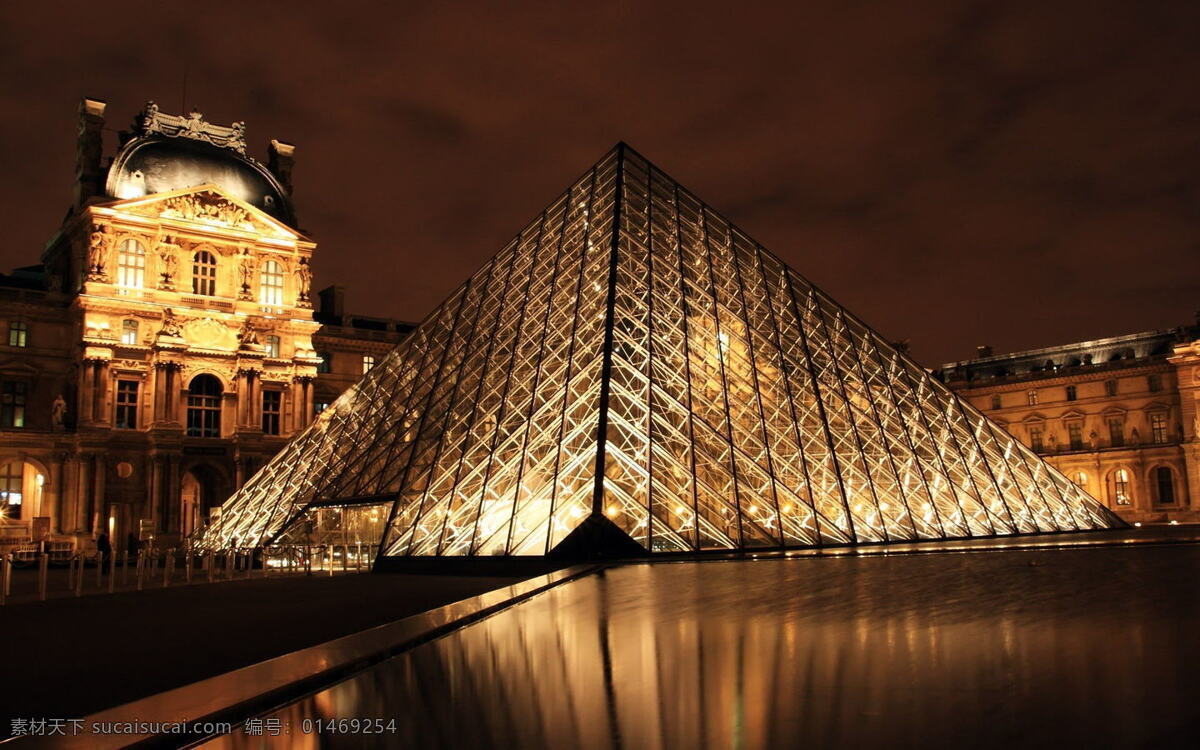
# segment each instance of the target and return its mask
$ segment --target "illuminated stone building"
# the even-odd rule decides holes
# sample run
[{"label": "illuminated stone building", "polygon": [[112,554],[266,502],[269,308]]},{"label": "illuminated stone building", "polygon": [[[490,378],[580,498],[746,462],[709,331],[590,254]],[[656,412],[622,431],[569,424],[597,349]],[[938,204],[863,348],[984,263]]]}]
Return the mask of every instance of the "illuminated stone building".
[{"label": "illuminated stone building", "polygon": [[288,538],[379,544],[383,558],[450,556],[587,556],[600,551],[634,554],[797,547],[1103,529],[1122,525],[1118,518],[752,239],[622,143],[589,170],[437,308],[393,351],[303,430],[229,501],[201,539],[207,548],[260,544]]},{"label": "illuminated stone building", "polygon": [[937,374],[952,389],[1129,522],[1200,521],[1200,329],[1199,325],[1128,335],[995,356],[988,347],[980,347],[978,358],[943,365]]},{"label": "illuminated stone building", "polygon": [[206,122],[199,113],[169,116],[150,103],[120,139],[114,158],[102,162],[105,103],[87,98],[81,102],[74,201],[59,231],[46,246],[40,264],[0,278],[0,530],[8,543],[28,539],[89,540],[104,529],[120,544],[131,531],[169,545],[207,521],[210,513],[369,366],[400,340],[410,327],[396,321],[346,316],[338,289],[321,293],[328,304],[314,313],[310,299],[314,242],[298,227],[292,202],[293,145],[272,140],[265,165],[247,156],[242,122],[226,127]]}]

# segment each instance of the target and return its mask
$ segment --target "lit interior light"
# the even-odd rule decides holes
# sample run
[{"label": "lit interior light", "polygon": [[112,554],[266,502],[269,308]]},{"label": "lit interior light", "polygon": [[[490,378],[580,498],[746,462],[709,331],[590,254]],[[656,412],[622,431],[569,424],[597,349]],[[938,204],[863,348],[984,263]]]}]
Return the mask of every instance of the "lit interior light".
[{"label": "lit interior light", "polygon": [[611,517],[618,515],[619,510],[618,506],[614,504],[615,505],[609,505],[606,511],[606,514]]},{"label": "lit interior light", "polygon": [[687,508],[682,505],[677,505],[674,512],[678,515],[683,515],[687,512]]},{"label": "lit interior light", "polygon": [[1133,526],[1137,527],[1141,527],[1143,523],[1139,522],[1134,522]]},{"label": "lit interior light", "polygon": [[1171,520],[1169,523],[1169,525],[1176,526],[1180,523],[1176,520]]},{"label": "lit interior light", "polygon": [[793,507],[791,503],[784,503],[781,509],[784,514],[791,514]]}]

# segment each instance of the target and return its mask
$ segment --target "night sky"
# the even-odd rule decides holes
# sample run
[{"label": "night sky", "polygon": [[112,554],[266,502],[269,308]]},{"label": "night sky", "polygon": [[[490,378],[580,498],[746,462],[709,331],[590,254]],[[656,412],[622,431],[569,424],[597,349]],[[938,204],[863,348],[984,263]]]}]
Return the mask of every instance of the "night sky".
[{"label": "night sky", "polygon": [[0,204],[7,236],[0,246],[0,268],[33,264],[69,205],[78,99],[86,94],[109,102],[110,146],[147,99],[179,113],[186,70],[186,103],[216,123],[246,120],[251,154],[263,160],[270,137],[297,143],[296,198],[301,225],[318,241],[315,288],[344,283],[352,312],[419,320],[619,139],[627,142],[892,340],[910,339],[913,353],[928,366],[971,356],[977,343],[1006,351],[1187,324],[1200,304],[1200,96],[1200,3],[1043,2],[805,2],[789,12],[745,3],[389,3],[171,3],[87,3],[74,11],[56,3],[6,3],[0,11]]}]

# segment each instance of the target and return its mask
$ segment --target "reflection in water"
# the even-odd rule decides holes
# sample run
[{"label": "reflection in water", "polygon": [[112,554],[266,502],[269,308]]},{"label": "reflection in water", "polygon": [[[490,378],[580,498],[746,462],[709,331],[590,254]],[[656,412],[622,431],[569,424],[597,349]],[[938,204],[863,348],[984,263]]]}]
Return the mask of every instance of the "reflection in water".
[{"label": "reflection in water", "polygon": [[[291,732],[285,738],[253,737],[240,733],[213,741],[209,747],[370,747],[638,748],[896,746],[965,747],[1167,743],[1200,720],[1196,671],[1200,656],[1194,631],[1200,609],[1196,591],[1200,546],[776,560],[634,565],[566,584],[465,629],[416,649],[276,712]],[[304,718],[394,717],[397,731],[380,736],[303,735]]]}]

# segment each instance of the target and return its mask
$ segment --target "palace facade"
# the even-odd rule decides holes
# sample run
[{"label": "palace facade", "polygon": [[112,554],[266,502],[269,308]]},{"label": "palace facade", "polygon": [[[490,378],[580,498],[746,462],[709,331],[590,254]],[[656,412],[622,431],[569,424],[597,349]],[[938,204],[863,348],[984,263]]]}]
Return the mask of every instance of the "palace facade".
[{"label": "palace facade", "polygon": [[9,545],[44,540],[85,544],[105,530],[118,548],[131,533],[169,547],[208,521],[210,514],[292,436],[402,339],[412,326],[398,321],[345,314],[338,286],[321,291],[318,310],[310,302],[314,242],[298,227],[292,201],[293,145],[272,140],[265,165],[246,155],[244,124],[221,126],[206,122],[198,112],[176,117],[149,104],[122,134],[113,159],[102,161],[106,103],[86,98],[80,105],[74,201],[62,226],[46,247],[40,263],[0,277],[0,539]]},{"label": "palace facade", "polygon": [[995,356],[988,347],[979,347],[977,358],[945,364],[935,373],[950,387],[1130,523],[1200,522],[1200,349],[1200,325],[1191,325]]}]

